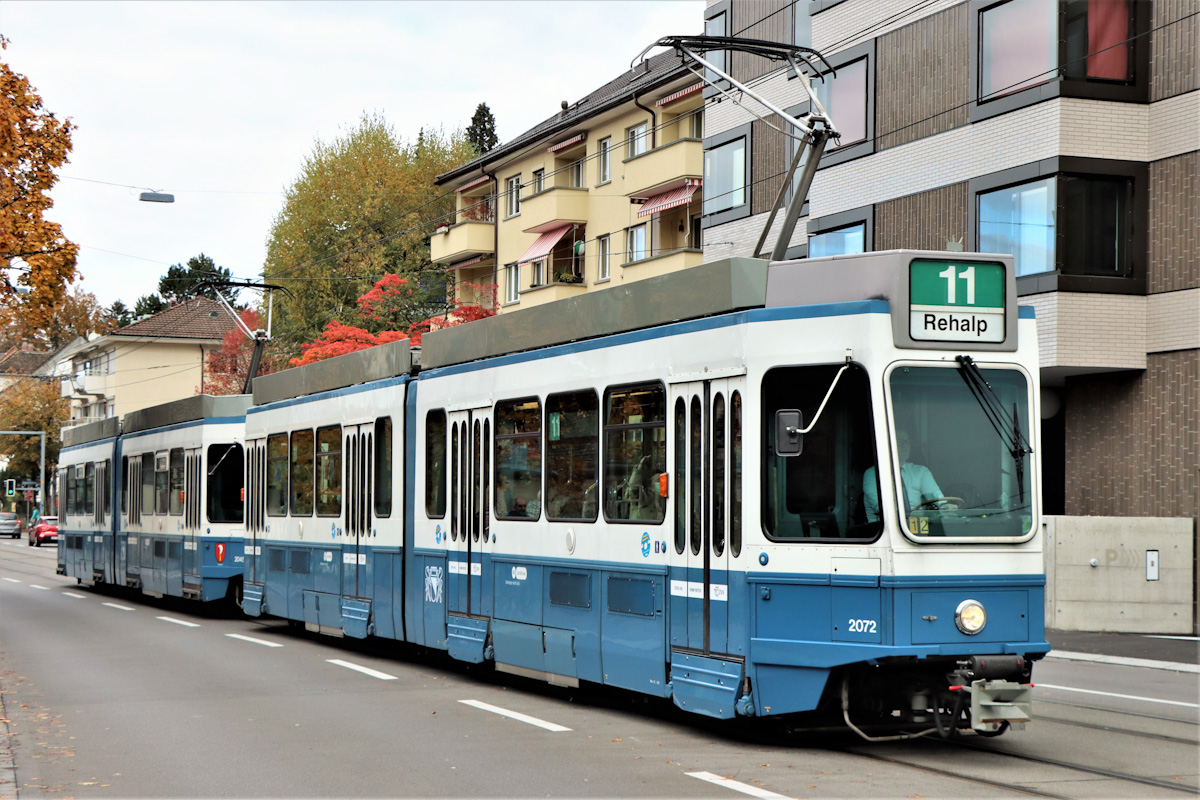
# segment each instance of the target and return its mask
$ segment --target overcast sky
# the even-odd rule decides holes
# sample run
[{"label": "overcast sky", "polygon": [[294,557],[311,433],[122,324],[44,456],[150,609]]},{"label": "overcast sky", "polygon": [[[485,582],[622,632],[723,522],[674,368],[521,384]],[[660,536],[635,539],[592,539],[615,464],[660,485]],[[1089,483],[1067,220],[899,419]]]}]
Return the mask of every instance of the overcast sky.
[{"label": "overcast sky", "polygon": [[[329,141],[357,123],[364,111],[381,112],[403,139],[414,139],[421,127],[465,128],[480,101],[492,108],[501,141],[509,140],[628,69],[631,59],[660,36],[701,32],[704,0],[397,2],[82,2],[3,0],[0,4],[0,32],[11,41],[0,57],[31,80],[48,110],[77,124],[69,163],[62,168],[49,217],[62,224],[68,238],[80,245],[81,286],[106,306],[120,298],[131,308],[140,296],[152,293],[168,267],[203,252],[241,279],[260,275],[267,236],[283,196],[316,140]],[[173,193],[175,204],[139,203],[138,194],[144,189]]]}]

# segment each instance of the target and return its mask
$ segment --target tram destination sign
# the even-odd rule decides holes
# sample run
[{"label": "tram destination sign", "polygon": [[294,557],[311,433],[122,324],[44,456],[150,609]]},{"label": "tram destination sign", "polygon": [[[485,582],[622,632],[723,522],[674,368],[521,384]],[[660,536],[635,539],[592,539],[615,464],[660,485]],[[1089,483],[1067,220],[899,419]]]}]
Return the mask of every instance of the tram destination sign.
[{"label": "tram destination sign", "polygon": [[980,262],[915,259],[910,262],[909,277],[910,338],[917,341],[976,342],[1000,343],[1005,341],[1005,272],[1003,264],[996,262]]}]

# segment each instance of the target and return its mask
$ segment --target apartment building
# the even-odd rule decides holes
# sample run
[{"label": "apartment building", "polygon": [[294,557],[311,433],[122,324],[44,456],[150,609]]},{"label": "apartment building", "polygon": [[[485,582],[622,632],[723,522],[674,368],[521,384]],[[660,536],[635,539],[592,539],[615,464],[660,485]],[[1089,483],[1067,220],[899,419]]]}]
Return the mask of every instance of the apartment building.
[{"label": "apartment building", "polygon": [[457,300],[490,303],[489,288],[495,286],[498,312],[533,306],[592,290],[644,279],[701,263],[700,230],[702,167],[702,82],[671,53],[664,53],[616,78],[576,102],[563,102],[560,111],[530,130],[473,161],[438,178],[438,184],[456,193],[456,215],[431,238],[431,259],[453,270]]},{"label": "apartment building", "polygon": [[[1036,307],[1042,368],[1042,493],[1046,514],[1109,520],[1119,545],[1092,540],[1099,560],[1166,526],[1166,519],[1183,520],[1190,540],[1180,558],[1195,587],[1196,520],[1200,513],[1200,124],[1200,22],[1193,0],[709,0],[705,32],[812,45],[837,72],[813,84],[842,137],[825,152],[788,252],[790,258],[908,247],[1013,253],[1022,303]],[[736,104],[709,89],[705,111],[705,162],[721,174],[705,174],[704,260],[751,254],[786,170],[793,144],[754,115],[755,103]],[[790,113],[807,111],[807,97],[793,76],[736,51],[726,54],[732,75]],[[1134,547],[1120,558],[1142,569],[1141,553]],[[1095,564],[1084,560],[1078,576],[1096,575]],[[726,187],[711,203],[708,191]]]},{"label": "apartment building", "polygon": [[225,334],[237,326],[228,311],[217,301],[199,296],[107,334],[78,340],[59,352],[56,373],[61,379],[61,394],[71,400],[71,426],[124,415],[133,411],[204,392],[204,365],[207,357],[222,346]]}]

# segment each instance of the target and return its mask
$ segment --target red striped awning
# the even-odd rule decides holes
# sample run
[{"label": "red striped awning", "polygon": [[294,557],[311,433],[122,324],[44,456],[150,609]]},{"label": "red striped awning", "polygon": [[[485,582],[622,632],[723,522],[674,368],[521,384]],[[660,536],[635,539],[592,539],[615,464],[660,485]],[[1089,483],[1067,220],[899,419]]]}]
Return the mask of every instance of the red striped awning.
[{"label": "red striped awning", "polygon": [[572,228],[573,224],[569,223],[550,230],[542,234],[517,262],[518,265],[539,260],[547,256],[563,235]]},{"label": "red striped awning", "polygon": [[491,180],[490,176],[484,175],[461,186],[455,189],[457,194],[475,187]]},{"label": "red striped awning", "polygon": [[686,185],[662,193],[649,198],[639,210],[636,215],[641,218],[673,208],[689,204],[695,191],[700,187],[700,181],[689,179]]},{"label": "red striped awning", "polygon": [[554,145],[548,148],[547,153],[555,153],[564,149],[572,145],[585,140],[587,135],[585,131],[576,135]]},{"label": "red striped awning", "polygon": [[656,102],[656,106],[664,106],[691,94],[703,89],[704,83],[701,81],[660,99]]},{"label": "red striped awning", "polygon": [[471,266],[480,263],[485,257],[481,255],[452,264],[447,268],[450,270],[455,270]]}]

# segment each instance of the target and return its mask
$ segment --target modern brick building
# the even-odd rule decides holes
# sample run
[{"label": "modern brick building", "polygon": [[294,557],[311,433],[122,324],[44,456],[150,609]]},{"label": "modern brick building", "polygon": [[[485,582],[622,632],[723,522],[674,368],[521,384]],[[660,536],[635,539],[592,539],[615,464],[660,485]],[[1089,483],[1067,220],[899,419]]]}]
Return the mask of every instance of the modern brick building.
[{"label": "modern brick building", "polygon": [[[1143,539],[1161,517],[1190,520],[1191,540],[1186,557],[1194,627],[1196,524],[1200,511],[1200,42],[1200,8],[1191,0],[709,0],[705,32],[811,45],[825,55],[838,74],[814,85],[843,138],[825,153],[788,253],[792,257],[902,248],[1014,253],[1020,300],[1036,308],[1042,364],[1043,501],[1047,515],[1125,520],[1114,529]],[[705,214],[702,221],[705,261],[751,254],[793,152],[791,141],[742,107],[708,89],[705,112]],[[793,114],[806,110],[806,96],[793,76],[743,53],[726,53],[732,75]]]}]

